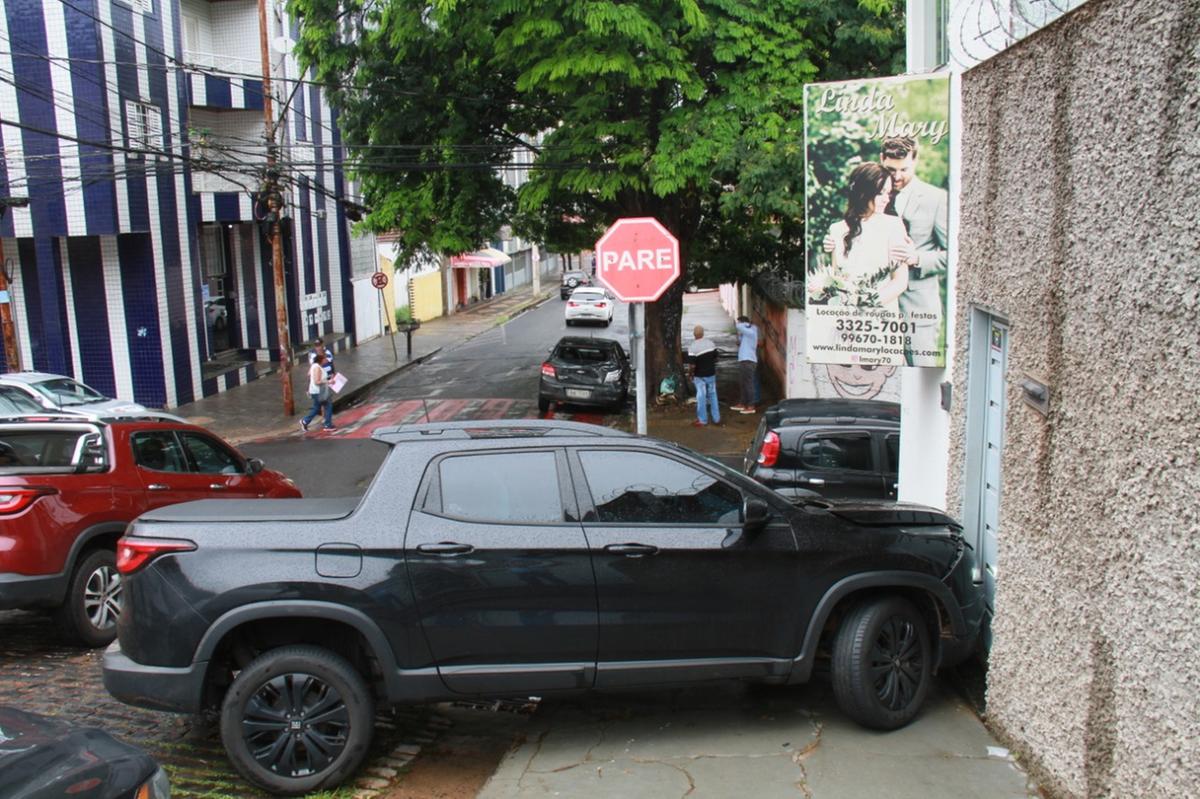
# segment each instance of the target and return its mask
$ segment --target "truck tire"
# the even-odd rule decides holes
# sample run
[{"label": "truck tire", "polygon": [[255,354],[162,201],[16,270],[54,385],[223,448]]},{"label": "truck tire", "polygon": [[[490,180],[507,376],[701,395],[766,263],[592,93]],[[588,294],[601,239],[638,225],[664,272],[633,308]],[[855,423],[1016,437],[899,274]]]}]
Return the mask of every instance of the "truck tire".
[{"label": "truck tire", "polygon": [[75,641],[92,648],[106,646],[116,638],[118,620],[122,606],[121,575],[117,572],[115,552],[107,549],[95,549],[85,554],[73,570],[63,605],[56,610],[57,621],[67,635]]},{"label": "truck tire", "polygon": [[911,603],[901,597],[891,596],[864,603],[848,614],[841,624],[834,643],[832,663],[832,681],[837,702],[845,714],[863,726],[883,730],[897,729],[909,723],[918,713],[928,692],[932,673],[932,651],[925,620]]},{"label": "truck tire", "polygon": [[296,645],[270,650],[259,656],[238,674],[226,694],[221,706],[220,727],[222,740],[230,760],[241,775],[260,788],[277,795],[298,795],[338,785],[357,769],[367,753],[373,734],[374,711],[372,693],[363,678],[345,658],[320,646]]}]

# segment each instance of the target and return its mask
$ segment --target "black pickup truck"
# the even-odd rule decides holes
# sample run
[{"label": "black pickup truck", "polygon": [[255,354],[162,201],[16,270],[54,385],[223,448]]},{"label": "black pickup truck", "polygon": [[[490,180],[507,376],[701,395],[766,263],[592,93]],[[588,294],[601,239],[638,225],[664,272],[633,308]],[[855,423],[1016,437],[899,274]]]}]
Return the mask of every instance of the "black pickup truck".
[{"label": "black pickup truck", "polygon": [[131,704],[183,713],[219,707],[222,738],[233,764],[249,781],[278,794],[296,794],[337,784],[355,770],[368,750],[375,705],[476,697],[516,697],[614,687],[658,687],[724,678],[786,684],[808,681],[818,659],[829,660],[836,698],[846,714],[869,727],[892,730],[916,717],[936,669],[964,658],[974,644],[984,605],[971,577],[972,557],[955,521],[933,509],[910,505],[809,501],[793,504],[745,475],[676,445],[589,425],[549,421],[436,423],[383,429],[373,435],[392,449],[362,500],[206,500],[152,511],[134,522],[118,546],[126,600],[116,641],[104,657],[104,681],[111,694]]}]

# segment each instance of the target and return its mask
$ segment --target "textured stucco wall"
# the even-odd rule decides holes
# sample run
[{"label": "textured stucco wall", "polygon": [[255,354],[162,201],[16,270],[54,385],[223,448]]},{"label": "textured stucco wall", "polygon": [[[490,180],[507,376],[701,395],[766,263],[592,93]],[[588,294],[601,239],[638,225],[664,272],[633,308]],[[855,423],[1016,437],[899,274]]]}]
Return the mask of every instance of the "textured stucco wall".
[{"label": "textured stucco wall", "polygon": [[[1200,176],[1200,0],[1092,0],[1076,11],[963,76],[962,196],[958,293],[958,352],[966,354],[971,307],[992,309],[1011,321],[996,610],[988,687],[988,721],[1059,795],[1147,797],[1196,796],[1200,780]],[[952,506],[962,510],[965,402],[956,402],[951,465]],[[1021,402],[1017,383],[1026,373],[1048,380],[1053,395],[1046,418]],[[966,398],[966,356],[955,367],[956,396]]]}]

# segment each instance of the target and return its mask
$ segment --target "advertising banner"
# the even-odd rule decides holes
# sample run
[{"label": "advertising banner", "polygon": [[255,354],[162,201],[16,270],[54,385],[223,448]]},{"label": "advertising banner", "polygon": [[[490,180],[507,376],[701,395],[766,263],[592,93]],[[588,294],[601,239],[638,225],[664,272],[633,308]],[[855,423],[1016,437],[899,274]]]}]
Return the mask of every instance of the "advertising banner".
[{"label": "advertising banner", "polygon": [[805,90],[806,204],[806,351],[809,362],[869,366],[945,366],[948,224],[949,76],[925,75],[808,85]]}]

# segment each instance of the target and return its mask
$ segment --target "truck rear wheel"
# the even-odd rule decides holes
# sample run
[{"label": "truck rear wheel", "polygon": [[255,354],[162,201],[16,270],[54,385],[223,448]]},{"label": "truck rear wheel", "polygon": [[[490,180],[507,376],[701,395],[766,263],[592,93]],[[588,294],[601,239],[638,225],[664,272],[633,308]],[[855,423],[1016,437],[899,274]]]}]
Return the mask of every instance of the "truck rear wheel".
[{"label": "truck rear wheel", "polygon": [[98,549],[90,552],[78,563],[71,577],[64,603],[56,612],[56,618],[66,634],[75,640],[89,647],[106,646],[116,638],[118,620],[122,606],[121,576],[117,570],[115,553],[107,549]]},{"label": "truck rear wheel", "polygon": [[232,764],[248,781],[274,794],[297,795],[336,786],[356,770],[366,755],[373,735],[373,699],[366,682],[347,660],[334,652],[315,646],[290,646],[268,651],[251,662],[232,683],[222,703],[220,725],[222,740]]}]

